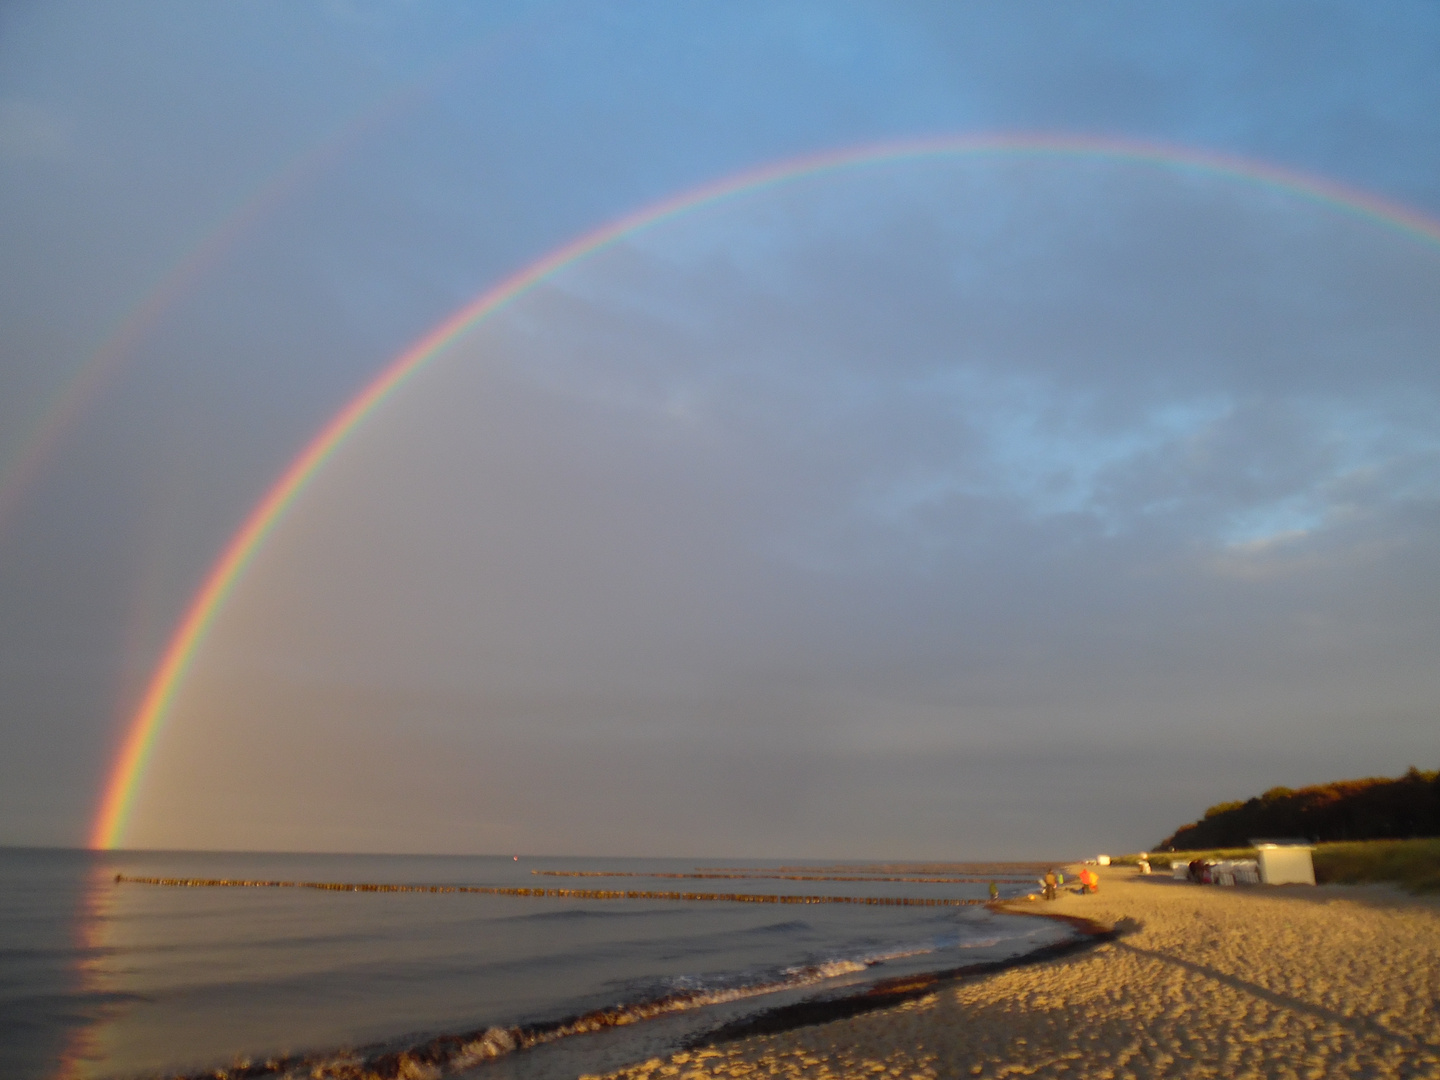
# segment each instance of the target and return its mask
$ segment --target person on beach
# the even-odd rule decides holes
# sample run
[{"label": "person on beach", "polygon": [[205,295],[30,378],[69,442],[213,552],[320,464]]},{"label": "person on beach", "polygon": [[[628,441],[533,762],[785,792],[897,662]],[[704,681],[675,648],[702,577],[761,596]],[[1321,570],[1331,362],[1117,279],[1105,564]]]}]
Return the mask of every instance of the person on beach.
[{"label": "person on beach", "polygon": [[1055,871],[1047,871],[1043,880],[1044,890],[1043,894],[1045,900],[1055,900],[1057,897],[1057,883]]},{"label": "person on beach", "polygon": [[1083,893],[1092,894],[1098,890],[1098,876],[1088,868],[1085,868],[1080,871],[1080,879]]},{"label": "person on beach", "polygon": [[998,900],[999,895],[998,884],[993,880],[989,885],[989,896],[992,903]]}]

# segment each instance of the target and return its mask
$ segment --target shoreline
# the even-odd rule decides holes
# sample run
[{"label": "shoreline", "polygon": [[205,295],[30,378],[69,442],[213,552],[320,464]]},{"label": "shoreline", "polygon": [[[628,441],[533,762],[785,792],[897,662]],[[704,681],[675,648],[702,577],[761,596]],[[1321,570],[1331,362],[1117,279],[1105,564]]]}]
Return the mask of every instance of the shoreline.
[{"label": "shoreline", "polygon": [[1087,897],[1064,893],[1058,901],[1009,901],[997,906],[1008,913],[1071,920],[1102,931],[1059,955],[931,982],[872,1007],[803,1022],[796,1011],[772,1030],[717,1032],[666,1060],[655,1058],[605,1075],[606,1080],[760,1080],[771,1076],[826,1080],[857,1075],[915,1080],[954,1076],[1349,1076],[1440,1077],[1440,903],[1381,886],[1222,887],[1190,885],[1157,875],[1142,878],[1132,867],[1100,869],[1100,891]]},{"label": "shoreline", "polygon": [[757,1036],[783,1033],[898,1006],[943,989],[946,985],[963,980],[980,978],[1016,968],[1049,962],[1095,947],[1118,936],[1122,931],[1092,919],[1066,914],[1029,910],[1027,901],[1002,901],[985,905],[989,909],[1000,913],[1044,918],[1067,923],[1075,934],[1071,938],[1003,959],[979,962],[947,969],[882,980],[854,994],[798,1002],[769,1009],[746,1018],[722,1025],[689,1041],[686,1050],[696,1050]]},{"label": "shoreline", "polygon": [[[165,1071],[168,1080],[259,1080],[302,1075],[320,1080],[432,1080],[450,1076],[482,1077],[503,1063],[506,1078],[560,1076],[551,1070],[531,1068],[532,1053],[572,1047],[572,1060],[597,1062],[583,1035],[645,1031],[650,1026],[693,1016],[691,1033],[659,1041],[675,1050],[715,1039],[727,1007],[754,1001],[756,1010],[743,1013],[730,1023],[741,1027],[762,1017],[762,1024],[796,1006],[810,1018],[817,1006],[848,1014],[888,1007],[930,991],[934,985],[959,977],[1033,963],[1095,944],[1093,939],[1110,934],[1108,928],[1070,917],[1054,916],[1071,927],[1071,936],[1016,954],[935,971],[921,971],[857,985],[825,987],[835,979],[856,976],[889,960],[841,960],[785,970],[777,980],[684,991],[551,1018],[377,1040],[359,1045],[266,1054],[215,1064]],[[509,896],[592,896],[597,890],[375,884],[215,878],[159,878],[116,874],[112,884],[191,889],[295,889],[329,891],[499,894]],[[1005,903],[959,899],[768,896],[663,893],[663,900],[684,899],[936,907],[981,908],[1005,915],[1036,913],[1010,910]],[[613,1046],[598,1058],[612,1068],[635,1057]],[[658,895],[650,891],[604,891],[599,898],[650,899]],[[765,998],[791,999],[788,1004],[764,1006]],[[798,993],[818,993],[827,997],[793,1000]],[[705,1024],[704,1014],[720,1011]],[[581,1069],[563,1074],[574,1078]]]}]

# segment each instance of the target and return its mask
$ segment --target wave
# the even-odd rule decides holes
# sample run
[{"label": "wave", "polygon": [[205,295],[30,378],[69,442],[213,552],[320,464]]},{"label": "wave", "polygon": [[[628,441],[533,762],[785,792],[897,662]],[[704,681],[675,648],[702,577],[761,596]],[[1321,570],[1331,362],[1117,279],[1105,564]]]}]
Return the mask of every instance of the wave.
[{"label": "wave", "polygon": [[[585,1013],[561,1020],[506,1027],[493,1026],[464,1033],[443,1035],[406,1046],[391,1044],[321,1054],[291,1055],[177,1076],[173,1080],[262,1080],[267,1077],[303,1075],[314,1080],[437,1080],[519,1051],[557,1042],[570,1036],[593,1033],[702,1008],[805,987],[860,972],[889,960],[937,951],[929,946],[849,958],[839,958],[785,969],[776,977],[744,985],[702,987]],[[858,1014],[928,993],[944,980],[986,973],[1065,954],[1114,937],[1114,932],[1081,919],[1044,915],[1048,919],[1076,920],[1068,938],[1013,957],[887,979],[868,985],[860,993],[806,1000],[725,1024],[692,1041],[690,1046],[782,1030],[797,1026]]]},{"label": "wave", "polygon": [[674,990],[648,999],[591,1011],[564,1019],[506,1027],[494,1026],[462,1033],[441,1035],[410,1045],[380,1044],[325,1053],[276,1056],[260,1062],[241,1060],[234,1065],[175,1076],[175,1080],[248,1080],[300,1074],[315,1080],[434,1080],[519,1051],[559,1041],[570,1036],[593,1033],[711,1006],[798,989],[861,972],[890,960],[931,952],[931,948],[914,948],[847,958],[843,957],[790,967],[757,981],[726,985],[712,982],[689,989]]},{"label": "wave", "polygon": [[[402,1044],[400,1040],[353,1049],[271,1057],[260,1063],[242,1059],[231,1066],[175,1075],[172,1080],[263,1080],[268,1077],[306,1076],[312,1080],[436,1080],[524,1050],[551,1044],[575,1035],[595,1033],[703,1008],[810,986],[861,972],[890,960],[929,954],[953,944],[897,949],[794,966],[757,981],[735,985],[702,985],[557,1020],[505,1027],[494,1026]],[[857,992],[807,999],[726,1023],[692,1039],[685,1045],[694,1046],[834,1019],[884,1007],[932,991],[941,981],[991,972],[1064,954],[1113,937],[1115,933],[1081,918],[1043,914],[1042,918],[1072,923],[1070,937],[1015,956],[936,971],[919,972],[868,983]],[[1035,932],[992,940],[996,943],[1035,936]]]},{"label": "wave", "polygon": [[562,910],[499,916],[487,916],[484,921],[501,922],[562,922],[596,920],[595,921],[627,919],[641,921],[649,921],[668,914],[681,915],[680,911],[670,912],[655,909],[633,910],[617,910],[569,908]]},{"label": "wave", "polygon": [[790,933],[810,929],[810,923],[803,920],[789,920],[748,928],[743,932],[757,934]]},{"label": "wave", "polygon": [[[819,996],[828,1000],[837,994],[854,996],[853,977],[878,964],[968,946],[948,935],[902,945],[851,941],[846,955],[822,957],[788,968],[675,979],[641,988],[632,982],[626,1002],[557,1019],[506,1026],[494,1025],[451,1034],[407,1036],[356,1048],[271,1056],[262,1061],[242,1060],[231,1065],[188,1074],[193,1080],[259,1080],[284,1076],[306,1076],[316,1080],[434,1080],[522,1051],[559,1042],[573,1035],[595,1033],[718,1005],[831,983]],[[117,881],[187,886],[291,887],[396,892],[470,892],[530,896],[573,896],[581,891],[444,886],[382,885],[205,879],[128,878],[117,875]],[[778,919],[764,927],[745,930],[783,936],[807,929],[804,919]],[[592,912],[536,912],[537,917],[588,918]],[[898,981],[893,978],[877,983],[871,979],[860,980],[869,990]],[[932,976],[903,976],[905,987]],[[688,894],[686,898],[719,899],[719,894]],[[791,898],[765,897],[762,902],[798,902]],[[650,895],[631,892],[618,895],[637,898]],[[706,1024],[707,1017],[697,1017],[690,1023]],[[811,898],[797,898],[799,902],[816,902]]]}]

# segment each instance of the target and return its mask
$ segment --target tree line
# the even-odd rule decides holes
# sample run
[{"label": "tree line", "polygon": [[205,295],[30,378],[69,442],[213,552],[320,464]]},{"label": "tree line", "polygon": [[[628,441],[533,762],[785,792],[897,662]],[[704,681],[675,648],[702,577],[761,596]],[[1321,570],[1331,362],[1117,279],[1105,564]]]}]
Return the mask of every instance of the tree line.
[{"label": "tree line", "polygon": [[1340,781],[1297,789],[1278,787],[1246,800],[1221,803],[1207,809],[1201,820],[1181,827],[1159,844],[1157,850],[1195,850],[1249,846],[1252,840],[1290,838],[1324,842],[1440,836],[1440,771],[1423,772],[1413,767],[1395,779],[1376,777]]}]

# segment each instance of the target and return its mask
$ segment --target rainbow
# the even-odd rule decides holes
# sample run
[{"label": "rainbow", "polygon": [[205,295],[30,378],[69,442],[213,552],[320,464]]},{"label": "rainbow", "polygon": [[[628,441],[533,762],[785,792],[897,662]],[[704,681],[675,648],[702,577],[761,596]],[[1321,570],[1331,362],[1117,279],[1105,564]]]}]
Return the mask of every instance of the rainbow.
[{"label": "rainbow", "polygon": [[260,499],[212,565],[172,635],[127,726],[106,778],[89,841],[92,848],[118,848],[149,758],[185,674],[215,617],[263,541],[335,450],[364,419],[414,373],[480,323],[557,272],[633,234],[684,213],[728,199],[824,172],[927,157],[976,156],[1049,156],[1111,160],[1199,172],[1278,190],[1440,247],[1440,223],[1415,210],[1330,181],[1242,157],[1170,145],[1099,137],[1018,134],[966,137],[940,137],[835,150],[788,159],[740,172],[630,213],[546,255],[467,303],[399,355],[323,426]]},{"label": "rainbow", "polygon": [[276,211],[285,201],[349,152],[371,128],[389,118],[397,109],[393,106],[369,110],[314,149],[285,164],[214,225],[183,256],[161,275],[138,305],[131,309],[45,407],[14,460],[0,472],[0,530],[4,527],[65,436],[79,422],[125,359],[129,358],[170,311],[245,238],[259,221]]}]

